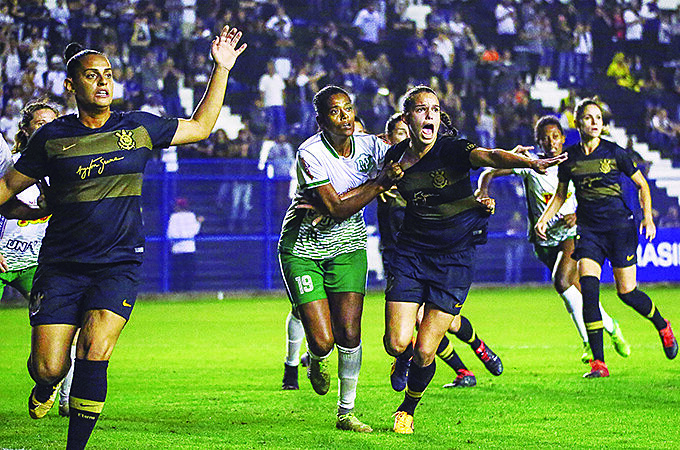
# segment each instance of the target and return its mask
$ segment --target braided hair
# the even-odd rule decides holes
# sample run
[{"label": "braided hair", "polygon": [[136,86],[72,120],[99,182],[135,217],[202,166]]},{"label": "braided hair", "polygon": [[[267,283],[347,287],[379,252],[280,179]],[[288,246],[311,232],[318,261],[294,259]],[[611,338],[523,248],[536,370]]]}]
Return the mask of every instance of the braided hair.
[{"label": "braided hair", "polygon": [[18,129],[14,139],[14,145],[12,149],[12,153],[19,153],[24,150],[31,135],[29,129],[30,123],[33,119],[36,112],[40,110],[47,109],[54,111],[55,115],[59,115],[57,108],[49,103],[44,98],[27,103],[21,111],[21,117]]}]

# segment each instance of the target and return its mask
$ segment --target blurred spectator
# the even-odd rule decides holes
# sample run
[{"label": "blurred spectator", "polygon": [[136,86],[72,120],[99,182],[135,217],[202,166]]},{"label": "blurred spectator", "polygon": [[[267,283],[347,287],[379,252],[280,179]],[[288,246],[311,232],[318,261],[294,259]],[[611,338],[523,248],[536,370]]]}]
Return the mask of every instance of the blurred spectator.
[{"label": "blurred spectator", "polygon": [[268,125],[268,136],[273,137],[286,132],[286,113],[284,101],[284,94],[286,87],[285,83],[282,77],[276,72],[274,62],[270,60],[267,64],[267,73],[261,76],[259,82],[258,87],[263,105],[267,115]]},{"label": "blurred spectator", "polygon": [[129,45],[130,51],[130,64],[134,66],[139,66],[151,43],[151,34],[147,17],[136,17],[133,24],[133,30]]},{"label": "blurred spectator", "polygon": [[268,165],[272,167],[271,177],[288,177],[290,171],[290,167],[294,162],[294,151],[292,145],[288,142],[285,134],[279,134],[274,142],[269,141],[267,146],[263,144],[260,152],[258,166],[258,170],[265,170]]},{"label": "blurred spectator", "polygon": [[211,149],[211,155],[215,157],[226,158],[230,156],[229,152],[230,148],[229,140],[225,130],[221,128],[219,128],[210,136],[209,141]]},{"label": "blurred spectator", "polygon": [[494,111],[487,106],[486,98],[481,97],[477,108],[475,112],[476,124],[475,130],[477,134],[477,142],[480,147],[487,148],[496,148],[495,138],[496,136],[496,121]]},{"label": "blurred spectator", "polygon": [[161,75],[163,83],[163,87],[161,91],[163,99],[163,103],[166,114],[171,117],[184,117],[187,115],[181,105],[179,91],[179,84],[181,79],[183,79],[183,74],[175,66],[173,58],[169,57],[164,63],[161,70]]},{"label": "blurred spectator", "polygon": [[642,54],[643,21],[639,14],[640,6],[639,0],[632,0],[626,4],[623,14],[623,19],[625,23],[625,51],[627,55],[633,56]]},{"label": "blurred spectator", "polygon": [[667,110],[663,107],[659,107],[651,119],[651,126],[649,138],[651,144],[658,147],[663,150],[670,150],[677,153],[680,142],[680,123],[673,122],[668,116]]},{"label": "blurred spectator", "polygon": [[518,211],[514,211],[506,227],[506,237],[512,238],[506,243],[505,250],[505,283],[516,283],[522,281],[522,271],[525,248],[525,239],[527,227],[525,217]]},{"label": "blurred spectator", "polygon": [[269,18],[264,26],[275,35],[277,40],[282,41],[287,41],[291,38],[292,28],[292,22],[290,18],[287,14],[283,6],[279,5],[276,9],[276,14]]},{"label": "blurred spectator", "polygon": [[203,216],[197,216],[189,210],[189,204],[186,198],[181,197],[175,200],[174,212],[170,216],[167,229],[167,236],[171,243],[170,278],[171,291],[188,291],[192,290],[195,276],[195,254],[196,250],[195,237],[200,231],[201,225],[204,220]]},{"label": "blurred spectator", "polygon": [[[248,180],[237,179],[233,181],[226,181],[221,184],[218,191],[216,202],[218,207],[225,212],[227,219],[227,229],[231,232],[239,232],[246,231],[250,217],[250,213],[253,207],[252,202],[253,182]],[[251,148],[254,147],[254,138],[247,128],[245,128],[239,131],[238,138],[229,144],[229,157],[233,159],[254,159]]]},{"label": "blurred spectator", "polygon": [[498,35],[497,48],[503,50],[507,49],[512,50],[514,47],[517,34],[517,14],[514,6],[512,0],[502,0],[497,5],[494,12],[497,24],[496,30]]},{"label": "blurred spectator", "polygon": [[376,46],[380,39],[380,33],[385,27],[385,16],[378,9],[375,1],[369,1],[366,7],[360,10],[357,14],[352,25],[359,29],[359,39],[367,55],[372,58],[377,55]]},{"label": "blurred spectator", "polygon": [[680,212],[677,206],[672,205],[668,207],[666,214],[661,217],[658,221],[659,227],[664,228],[680,228]]},{"label": "blurred spectator", "polygon": [[615,54],[606,72],[607,76],[614,78],[616,82],[616,84],[625,88],[633,90],[636,92],[640,92],[641,87],[641,83],[632,76],[630,65],[626,57],[623,53],[620,52]]}]

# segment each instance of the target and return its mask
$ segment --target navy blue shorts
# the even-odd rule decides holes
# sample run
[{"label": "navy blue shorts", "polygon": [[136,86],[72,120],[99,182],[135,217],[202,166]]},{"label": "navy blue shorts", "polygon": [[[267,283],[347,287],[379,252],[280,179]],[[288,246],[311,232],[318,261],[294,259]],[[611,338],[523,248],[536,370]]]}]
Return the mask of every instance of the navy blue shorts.
[{"label": "navy blue shorts", "polygon": [[31,326],[50,324],[68,324],[80,326],[85,311],[102,309],[111,311],[128,320],[134,306],[140,282],[140,263],[125,262],[112,264],[84,264],[72,263],[50,264],[39,264],[35,276],[30,298],[29,311]]},{"label": "navy blue shorts", "polygon": [[385,293],[386,301],[403,302],[411,302],[420,304],[429,303],[433,304],[443,311],[455,315],[459,314],[468,294],[471,285],[474,269],[475,248],[470,248],[454,253],[433,255],[408,252],[397,249],[391,255]]},{"label": "navy blue shorts", "polygon": [[602,267],[605,259],[609,259],[613,268],[623,268],[635,265],[637,261],[638,231],[634,219],[630,219],[626,225],[612,230],[602,231],[596,231],[579,227],[577,235],[575,239],[575,249],[572,255],[572,259],[578,260],[584,258],[588,258],[594,260]]}]

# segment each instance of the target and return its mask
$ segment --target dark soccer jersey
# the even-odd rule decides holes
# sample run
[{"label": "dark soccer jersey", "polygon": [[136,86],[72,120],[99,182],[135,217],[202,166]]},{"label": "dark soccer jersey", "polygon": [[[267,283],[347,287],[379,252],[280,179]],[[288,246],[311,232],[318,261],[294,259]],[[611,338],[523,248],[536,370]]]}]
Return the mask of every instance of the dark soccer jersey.
[{"label": "dark soccer jersey", "polygon": [[178,126],[178,119],[167,119],[141,112],[114,113],[101,128],[93,129],[84,126],[75,115],[64,116],[42,127],[29,141],[27,149],[15,165],[16,171],[35,179],[50,178],[46,195],[52,214],[43,242],[39,258],[40,263],[70,262],[91,263],[111,263],[127,261],[141,261],[144,247],[140,202],[144,167],[152,154],[152,149],[168,147]]},{"label": "dark soccer jersey", "polygon": [[[397,237],[397,246],[412,251],[438,253],[462,250],[485,242],[489,213],[474,199],[470,176],[471,164],[469,158],[470,152],[478,146],[466,140],[440,135],[430,151],[414,165],[405,170],[404,176],[397,184],[398,190],[407,202],[402,226]],[[398,162],[408,147],[410,140],[407,139],[391,148],[384,159],[388,162]]]},{"label": "dark soccer jersey", "polygon": [[559,165],[558,177],[561,182],[567,182],[571,179],[574,184],[578,204],[577,211],[577,222],[580,227],[603,231],[618,227],[632,215],[631,210],[625,204],[622,192],[621,181],[621,173],[631,177],[638,169],[626,151],[611,141],[601,139],[597,148],[587,156],[583,151],[580,142],[567,148],[568,159]]}]

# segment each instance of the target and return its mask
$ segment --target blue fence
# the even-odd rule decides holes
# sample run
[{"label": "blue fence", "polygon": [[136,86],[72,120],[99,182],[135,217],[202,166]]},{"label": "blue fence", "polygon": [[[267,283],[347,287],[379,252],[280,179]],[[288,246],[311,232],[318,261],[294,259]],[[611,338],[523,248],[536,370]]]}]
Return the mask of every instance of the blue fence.
[{"label": "blue fence", "polygon": [[[166,237],[166,228],[175,198],[187,197],[192,211],[206,219],[197,238],[196,265],[193,289],[208,291],[231,290],[261,290],[282,289],[283,285],[279,271],[276,249],[282,219],[289,202],[290,179],[270,176],[257,169],[257,160],[181,160],[177,172],[167,172],[162,162],[154,161],[149,164],[145,176],[142,205],[147,239],[142,292],[166,292],[170,290],[170,243]],[[533,247],[525,240],[526,208],[521,183],[515,176],[495,179],[491,192],[496,201],[496,213],[490,220],[489,242],[478,250],[476,281],[502,283],[549,282],[551,273],[533,256]],[[680,230],[660,230],[660,235],[651,250],[643,243],[638,252],[640,260],[640,279],[644,281],[680,281]],[[376,225],[375,204],[366,207],[366,223]],[[380,285],[382,281],[379,271],[369,273],[369,284]],[[603,279],[608,276],[605,269]]]}]

